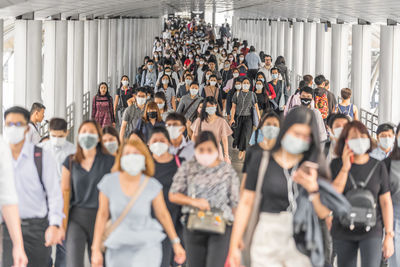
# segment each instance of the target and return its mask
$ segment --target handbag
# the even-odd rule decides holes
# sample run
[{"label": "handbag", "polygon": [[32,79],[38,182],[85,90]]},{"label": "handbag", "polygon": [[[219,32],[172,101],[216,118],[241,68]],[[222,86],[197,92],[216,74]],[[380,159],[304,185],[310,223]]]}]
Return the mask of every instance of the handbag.
[{"label": "handbag", "polygon": [[269,151],[264,151],[262,157],[259,169],[257,182],[256,186],[255,197],[253,204],[252,210],[250,215],[247,227],[244,236],[243,240],[246,248],[249,248],[251,245],[254,232],[259,220],[260,209],[262,197],[262,187],[266,171],[269,163],[270,153]]},{"label": "handbag", "polygon": [[109,219],[106,224],[105,230],[102,236],[102,240],[101,249],[103,253],[105,252],[106,248],[104,245],[105,242],[110,235],[121,223],[127,215],[146,186],[150,178],[146,177],[140,186],[132,196],[131,199],[124,209],[119,217],[113,222]]},{"label": "handbag", "polygon": [[216,209],[212,209],[209,211],[204,211],[197,209],[192,209],[189,215],[187,225],[187,229],[191,231],[195,231],[207,233],[211,234],[215,234],[224,235],[226,227],[226,223],[225,219],[223,219],[221,210]]},{"label": "handbag", "polygon": [[259,118],[257,112],[257,111],[253,106],[251,109],[252,115],[252,119],[253,125],[254,127],[258,127],[259,122]]}]

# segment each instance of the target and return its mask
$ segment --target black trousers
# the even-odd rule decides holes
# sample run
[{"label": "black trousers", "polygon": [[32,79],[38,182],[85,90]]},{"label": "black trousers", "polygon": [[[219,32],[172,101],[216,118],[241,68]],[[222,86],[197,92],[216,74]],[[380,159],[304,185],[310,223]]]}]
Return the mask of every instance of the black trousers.
[{"label": "black trousers", "polygon": [[358,250],[360,250],[361,258],[361,267],[379,267],[381,262],[382,254],[382,237],[378,238],[370,238],[358,241],[340,240],[334,240],[334,250],[337,254],[337,259],[338,267],[354,267],[358,266],[357,264]]},{"label": "black trousers", "polygon": [[226,230],[224,235],[210,234],[192,231],[191,231],[186,228],[184,230],[185,247],[186,251],[188,265],[191,267],[223,267],[227,257],[229,249],[229,245],[232,227],[227,225]]},{"label": "black trousers", "polygon": [[234,123],[238,126],[234,129],[233,138],[234,136],[234,141],[233,146],[238,148],[240,152],[241,151],[246,151],[250,140],[253,127],[252,118],[252,116],[237,116],[236,118],[236,122]]},{"label": "black trousers", "polygon": [[250,79],[252,83],[256,78],[256,74],[257,76],[258,69],[249,69],[247,72],[247,75]]},{"label": "black trousers", "polygon": [[[21,221],[21,226],[24,244],[24,248],[28,258],[28,267],[44,267],[48,266],[50,260],[51,254],[51,247],[45,247],[45,232],[49,225],[47,218],[35,218],[33,219],[26,219]],[[3,226],[3,253],[2,257],[3,261],[3,266],[8,267],[13,265],[13,261],[12,252],[13,247],[12,243],[7,227]]]}]

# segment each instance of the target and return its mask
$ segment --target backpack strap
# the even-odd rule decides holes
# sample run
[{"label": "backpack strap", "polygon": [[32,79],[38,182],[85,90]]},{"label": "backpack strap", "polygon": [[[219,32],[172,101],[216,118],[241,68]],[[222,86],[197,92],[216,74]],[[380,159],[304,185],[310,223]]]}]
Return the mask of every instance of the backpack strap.
[{"label": "backpack strap", "polygon": [[47,192],[44,184],[42,175],[43,171],[43,150],[42,148],[35,145],[34,148],[34,161],[38,174],[40,183],[41,183],[43,190],[45,193],[46,202],[47,208],[48,210],[48,201]]},{"label": "backpack strap", "polygon": [[369,173],[367,179],[364,181],[360,182],[358,186],[357,185],[354,178],[350,172],[349,173],[349,178],[354,188],[355,189],[359,188],[364,189],[371,179],[374,173],[380,162],[378,161],[377,161]]}]

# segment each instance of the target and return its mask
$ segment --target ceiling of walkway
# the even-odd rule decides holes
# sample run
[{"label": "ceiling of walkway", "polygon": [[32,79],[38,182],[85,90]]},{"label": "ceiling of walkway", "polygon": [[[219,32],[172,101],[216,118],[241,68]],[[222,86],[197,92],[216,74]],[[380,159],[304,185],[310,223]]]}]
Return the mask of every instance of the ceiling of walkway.
[{"label": "ceiling of walkway", "polygon": [[251,17],[286,18],[317,19],[325,19],[334,21],[338,18],[350,22],[356,21],[358,17],[372,22],[385,22],[388,18],[396,20],[400,20],[400,0],[225,0],[221,1],[211,0],[98,0],[0,0],[0,17],[7,18],[15,17],[30,12],[35,12],[35,18],[44,18],[61,13],[63,17],[79,14],[84,17],[93,15],[95,16],[133,16],[137,17],[160,16],[168,13],[198,10],[212,10],[215,5],[216,12],[231,11],[240,11],[240,16]]}]

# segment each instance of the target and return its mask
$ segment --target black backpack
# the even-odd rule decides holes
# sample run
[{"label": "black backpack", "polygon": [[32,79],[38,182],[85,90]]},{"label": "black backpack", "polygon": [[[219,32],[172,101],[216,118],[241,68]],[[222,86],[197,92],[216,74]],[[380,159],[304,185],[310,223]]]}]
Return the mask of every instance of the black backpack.
[{"label": "black backpack", "polygon": [[349,172],[349,178],[352,184],[353,189],[349,191],[345,194],[346,199],[348,200],[352,207],[349,213],[341,218],[340,219],[340,223],[345,227],[351,230],[364,230],[367,232],[376,225],[376,202],[374,197],[371,191],[365,188],[368,183],[371,179],[379,163],[379,160],[374,166],[365,181],[358,184],[355,181],[354,177]]}]

